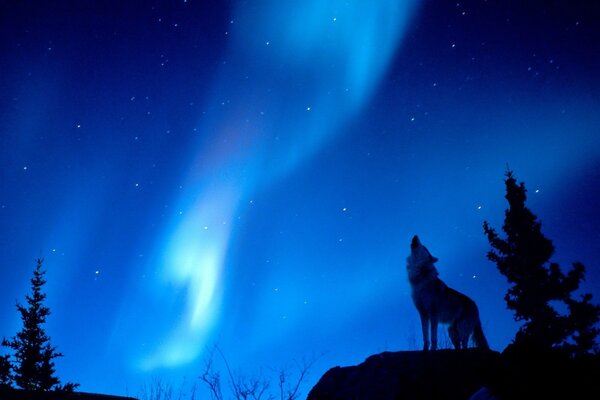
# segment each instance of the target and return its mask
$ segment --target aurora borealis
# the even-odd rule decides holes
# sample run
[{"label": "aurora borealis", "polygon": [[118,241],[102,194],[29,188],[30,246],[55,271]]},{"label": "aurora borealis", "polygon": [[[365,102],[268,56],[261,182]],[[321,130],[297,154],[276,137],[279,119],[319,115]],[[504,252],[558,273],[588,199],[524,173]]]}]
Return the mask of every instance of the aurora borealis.
[{"label": "aurora borealis", "polygon": [[23,300],[37,256],[45,259],[50,316],[47,331],[65,357],[56,362],[60,377],[81,383],[81,390],[134,395],[139,385],[155,377],[196,379],[207,347],[217,342],[233,364],[244,370],[289,364],[294,359],[323,353],[306,383],[310,385],[330,366],[356,363],[378,351],[408,349],[420,340],[418,316],[412,305],[404,267],[411,236],[417,233],[436,258],[442,279],[476,300],[491,347],[500,350],[508,344],[517,326],[504,306],[505,282],[485,256],[488,246],[482,230],[483,219],[500,228],[505,207],[502,177],[508,163],[529,190],[529,207],[542,219],[544,233],[554,241],[560,264],[582,261],[587,267],[586,289],[599,297],[600,101],[599,6],[535,0],[512,6],[498,1],[259,2],[180,1],[172,2],[12,2],[1,5],[2,27],[0,132],[0,263],[4,285],[0,295],[0,336],[10,336],[19,328],[14,299]]}]

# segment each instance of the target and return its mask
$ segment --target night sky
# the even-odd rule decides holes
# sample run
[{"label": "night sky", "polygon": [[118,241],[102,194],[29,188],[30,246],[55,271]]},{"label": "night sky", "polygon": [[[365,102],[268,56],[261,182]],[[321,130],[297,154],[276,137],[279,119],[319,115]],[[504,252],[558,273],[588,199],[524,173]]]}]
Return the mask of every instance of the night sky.
[{"label": "night sky", "polygon": [[416,233],[436,258],[441,279],[476,300],[491,348],[502,351],[519,328],[502,300],[508,284],[484,255],[489,248],[481,225],[485,219],[499,230],[506,205],[503,178],[508,164],[528,187],[528,203],[557,249],[554,259],[566,268],[575,260],[587,265],[586,289],[600,301],[600,4],[594,1],[322,1],[177,1],[2,1],[0,11],[0,337],[12,337],[21,326],[14,300],[23,301],[37,257],[45,258],[47,304],[52,310],[46,330],[65,357],[57,360],[57,373],[62,380],[80,382],[82,391],[137,395],[140,385],[158,377],[178,385],[184,377],[193,382],[200,373],[207,348],[217,343],[233,367],[248,372],[293,365],[294,360],[322,354],[303,388],[304,394],[330,366],[355,364],[378,352],[421,348],[420,324],[411,300],[405,268],[411,238]]}]

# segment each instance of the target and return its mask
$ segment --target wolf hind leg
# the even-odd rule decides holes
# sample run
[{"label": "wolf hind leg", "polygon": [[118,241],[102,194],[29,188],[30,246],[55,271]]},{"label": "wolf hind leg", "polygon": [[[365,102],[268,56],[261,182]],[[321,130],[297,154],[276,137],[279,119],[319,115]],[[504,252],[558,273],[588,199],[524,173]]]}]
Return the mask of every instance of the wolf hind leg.
[{"label": "wolf hind leg", "polygon": [[455,349],[457,349],[457,350],[461,348],[461,342],[459,334],[459,330],[456,322],[454,322],[449,325],[448,330],[448,334],[451,341]]},{"label": "wolf hind leg", "polygon": [[461,338],[461,345],[464,349],[468,348],[469,340],[470,335],[468,334],[463,334]]},{"label": "wolf hind leg", "polygon": [[464,339],[467,344],[469,339],[471,337],[474,347],[485,349],[490,349],[482,329],[481,322],[479,316],[479,311],[476,304],[472,301],[472,306],[470,310],[470,318],[468,319],[468,323],[463,326],[464,331],[463,333],[465,337]]},{"label": "wolf hind leg", "polygon": [[473,333],[473,340],[476,347],[484,349],[489,349],[489,346],[482,329],[481,323],[478,317]]}]

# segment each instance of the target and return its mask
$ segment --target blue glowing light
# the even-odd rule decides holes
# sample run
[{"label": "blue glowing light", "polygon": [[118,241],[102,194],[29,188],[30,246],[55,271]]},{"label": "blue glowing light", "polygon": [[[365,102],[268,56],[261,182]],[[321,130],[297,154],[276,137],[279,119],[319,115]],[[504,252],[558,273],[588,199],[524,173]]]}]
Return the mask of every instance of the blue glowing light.
[{"label": "blue glowing light", "polygon": [[[186,192],[180,198],[181,217],[164,234],[165,245],[160,267],[158,291],[183,289],[186,293],[181,317],[172,319],[173,327],[168,339],[156,347],[141,364],[146,369],[175,366],[195,360],[203,348],[217,319],[223,291],[222,276],[230,236],[240,204],[262,187],[286,175],[339,133],[352,114],[368,100],[399,44],[416,2],[395,0],[355,3],[313,0],[301,2],[264,1],[259,4],[239,3],[231,21],[233,42],[224,67],[210,103],[221,103],[225,108],[219,117],[204,123],[201,129],[210,133],[211,141],[193,149]],[[248,75],[248,79],[238,80],[239,70]]]}]

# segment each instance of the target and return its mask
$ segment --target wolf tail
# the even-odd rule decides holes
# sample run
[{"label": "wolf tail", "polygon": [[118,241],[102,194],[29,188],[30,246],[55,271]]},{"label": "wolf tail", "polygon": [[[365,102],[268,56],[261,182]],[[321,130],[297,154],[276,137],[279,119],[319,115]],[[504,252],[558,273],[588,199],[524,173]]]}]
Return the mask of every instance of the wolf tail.
[{"label": "wolf tail", "polygon": [[482,329],[481,323],[478,317],[473,333],[473,341],[476,347],[484,349],[489,349],[489,346]]}]

